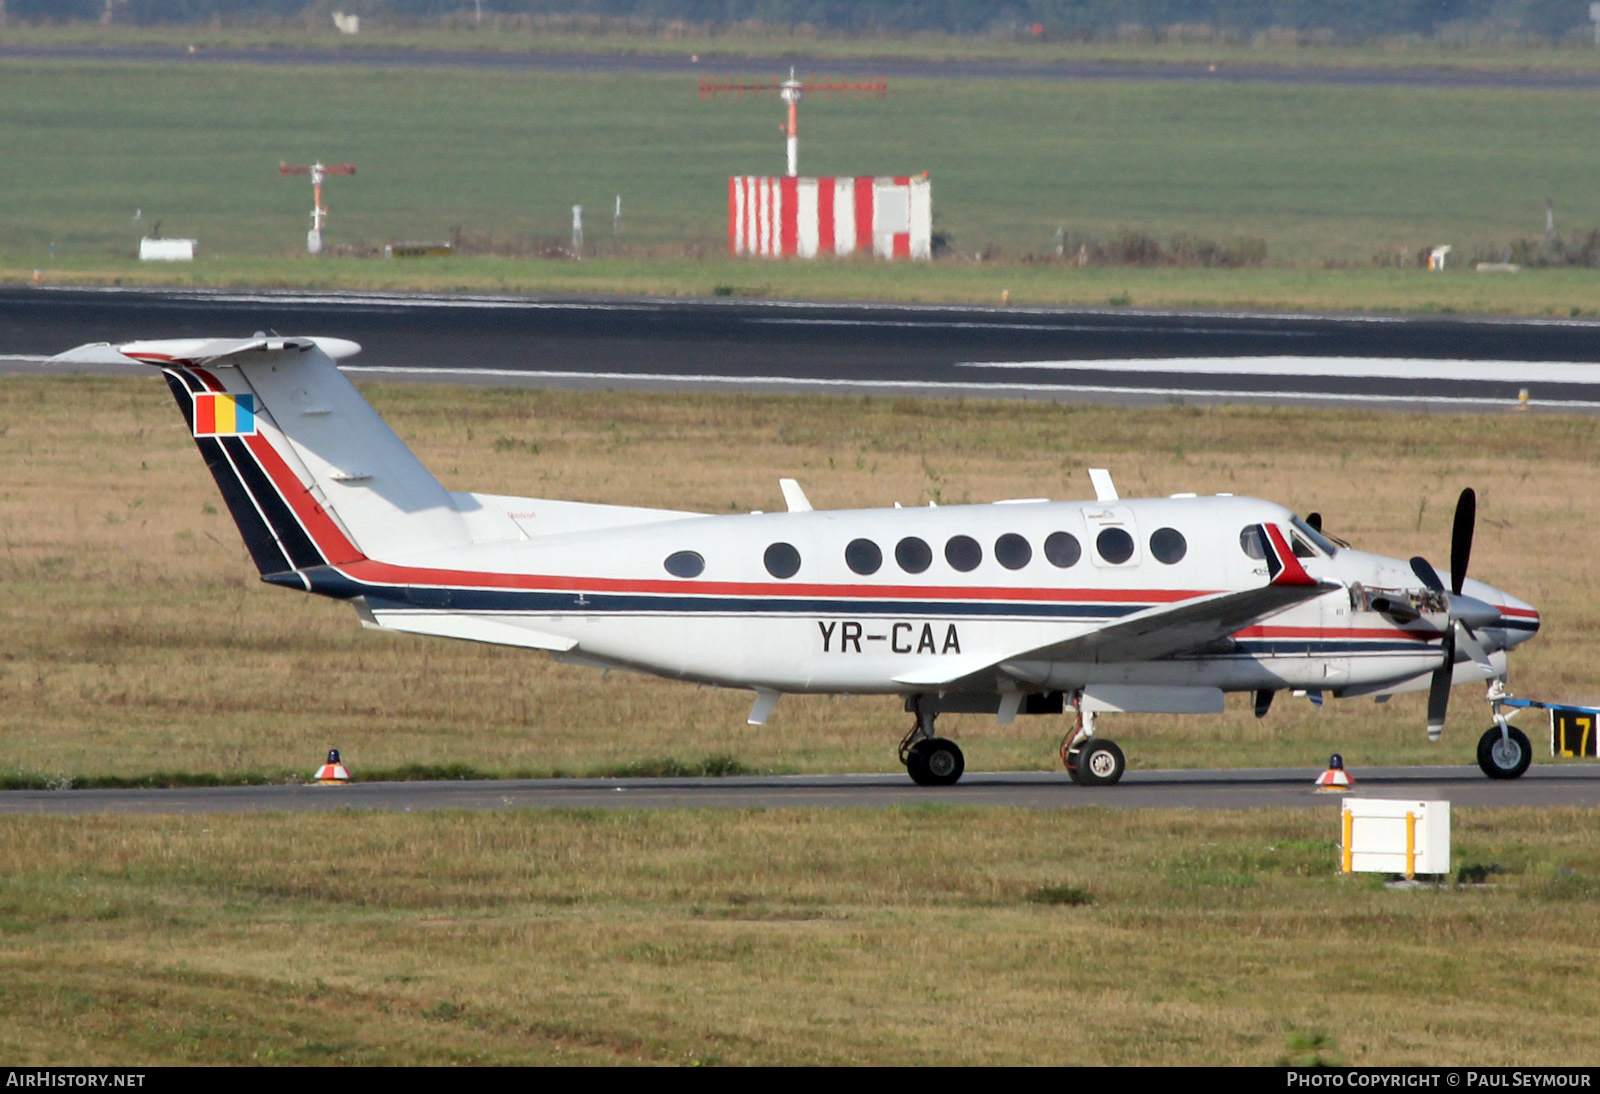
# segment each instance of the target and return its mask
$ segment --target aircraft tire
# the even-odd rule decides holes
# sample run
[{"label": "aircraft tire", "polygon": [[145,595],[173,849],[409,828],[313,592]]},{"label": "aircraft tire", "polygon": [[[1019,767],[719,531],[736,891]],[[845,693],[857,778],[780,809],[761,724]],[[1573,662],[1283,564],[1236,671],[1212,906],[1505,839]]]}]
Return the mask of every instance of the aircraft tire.
[{"label": "aircraft tire", "polygon": [[1504,740],[1498,726],[1493,726],[1483,734],[1478,744],[1477,755],[1479,766],[1490,779],[1514,779],[1522,775],[1531,764],[1532,750],[1528,739],[1518,728],[1510,727]]},{"label": "aircraft tire", "polygon": [[926,786],[946,786],[955,784],[964,772],[964,757],[959,747],[952,741],[942,738],[921,739],[911,746],[907,756],[907,771],[915,783]]},{"label": "aircraft tire", "polygon": [[930,774],[927,769],[924,751],[925,740],[918,740],[912,744],[906,752],[904,761],[908,774],[917,785],[928,785]]},{"label": "aircraft tire", "polygon": [[1085,786],[1107,786],[1116,784],[1125,772],[1126,762],[1123,753],[1115,743],[1109,740],[1095,738],[1087,742],[1077,751],[1071,771],[1074,781]]},{"label": "aircraft tire", "polygon": [[1082,748],[1075,748],[1064,754],[1063,761],[1069,776],[1074,783],[1080,785],[1085,785],[1083,774],[1077,765]]}]

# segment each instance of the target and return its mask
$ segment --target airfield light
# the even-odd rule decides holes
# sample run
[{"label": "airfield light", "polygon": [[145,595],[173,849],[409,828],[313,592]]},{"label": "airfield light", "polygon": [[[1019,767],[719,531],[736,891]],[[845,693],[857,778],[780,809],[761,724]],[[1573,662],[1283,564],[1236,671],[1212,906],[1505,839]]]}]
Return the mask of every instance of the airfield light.
[{"label": "airfield light", "polygon": [[735,95],[777,93],[787,107],[787,121],[783,129],[786,136],[787,176],[798,177],[798,105],[807,93],[853,93],[857,99],[866,96],[884,98],[887,94],[887,81],[883,78],[861,82],[809,82],[798,80],[792,67],[789,78],[780,82],[762,81],[743,83],[701,77],[699,91],[702,100],[722,95]]},{"label": "airfield light", "polygon": [[307,251],[313,255],[321,253],[323,245],[323,230],[328,212],[322,201],[322,187],[326,175],[353,175],[357,172],[355,164],[325,165],[319,162],[308,165],[290,165],[280,161],[280,176],[310,175],[314,192],[314,205],[312,213],[312,227],[307,236]]}]

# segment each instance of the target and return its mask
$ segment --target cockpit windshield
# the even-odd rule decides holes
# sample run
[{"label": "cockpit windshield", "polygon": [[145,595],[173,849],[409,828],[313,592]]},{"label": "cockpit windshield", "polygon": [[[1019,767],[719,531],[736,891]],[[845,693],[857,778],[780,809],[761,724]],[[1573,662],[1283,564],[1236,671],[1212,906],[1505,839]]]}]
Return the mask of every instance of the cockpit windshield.
[{"label": "cockpit windshield", "polygon": [[1291,522],[1296,531],[1326,556],[1331,557],[1337,554],[1339,547],[1326,536],[1313,528],[1298,516],[1293,516]]}]

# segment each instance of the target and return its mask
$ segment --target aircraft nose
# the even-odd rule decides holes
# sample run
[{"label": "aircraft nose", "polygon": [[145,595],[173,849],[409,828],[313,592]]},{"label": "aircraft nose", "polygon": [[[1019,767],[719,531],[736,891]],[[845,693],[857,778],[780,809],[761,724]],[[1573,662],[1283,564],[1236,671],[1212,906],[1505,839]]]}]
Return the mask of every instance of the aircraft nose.
[{"label": "aircraft nose", "polygon": [[1541,627],[1541,615],[1532,605],[1517,598],[1497,591],[1494,601],[1498,604],[1499,618],[1494,625],[1503,629],[1506,635],[1508,648],[1519,644],[1534,636]]}]

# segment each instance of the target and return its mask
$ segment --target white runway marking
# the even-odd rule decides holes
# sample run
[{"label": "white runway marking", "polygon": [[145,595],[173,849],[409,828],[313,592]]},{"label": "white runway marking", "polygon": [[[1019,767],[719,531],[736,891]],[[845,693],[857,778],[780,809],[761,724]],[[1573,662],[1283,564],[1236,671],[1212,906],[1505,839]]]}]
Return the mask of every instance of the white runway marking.
[{"label": "white runway marking", "polygon": [[[1303,392],[1294,390],[1234,392],[1188,387],[1147,387],[1061,383],[994,383],[900,380],[847,379],[768,376],[501,369],[456,367],[389,368],[380,366],[345,365],[341,371],[397,377],[424,376],[507,379],[531,383],[542,381],[582,381],[743,387],[779,387],[865,391],[921,391],[980,396],[1002,397],[1009,393],[1042,394],[1078,393],[1169,398],[1218,398],[1245,401],[1267,400],[1286,401],[1423,405],[1468,409],[1513,407],[1516,402],[1504,398]],[[1530,399],[1530,405],[1577,409],[1600,409],[1600,401],[1564,400],[1550,404]]]},{"label": "white runway marking", "polygon": [[979,369],[1079,371],[1205,375],[1411,379],[1472,381],[1501,381],[1513,383],[1600,384],[1600,365],[1566,362],[1490,361],[1446,359],[1269,356],[1255,357],[1157,358],[1029,361],[965,362],[958,367]]},{"label": "white runway marking", "polygon": [[[993,321],[987,322],[931,319],[905,320],[777,317],[751,319],[755,323],[802,326],[860,327],[930,329],[978,329],[1020,334],[1052,332],[1122,334],[1131,333],[1184,334],[1215,336],[1261,336],[1261,330],[1243,328],[1182,326],[1168,327],[1119,325],[1115,327],[1089,324],[1022,324]],[[1315,338],[1316,331],[1273,331],[1271,338]]]}]

